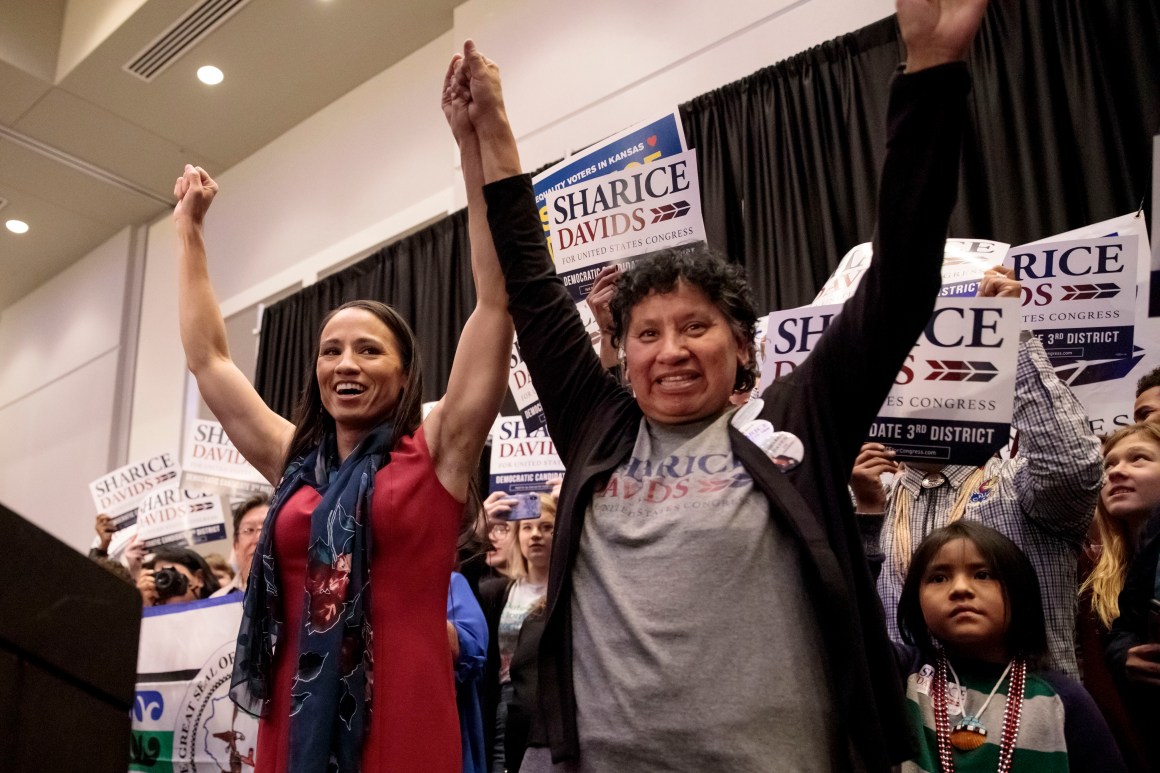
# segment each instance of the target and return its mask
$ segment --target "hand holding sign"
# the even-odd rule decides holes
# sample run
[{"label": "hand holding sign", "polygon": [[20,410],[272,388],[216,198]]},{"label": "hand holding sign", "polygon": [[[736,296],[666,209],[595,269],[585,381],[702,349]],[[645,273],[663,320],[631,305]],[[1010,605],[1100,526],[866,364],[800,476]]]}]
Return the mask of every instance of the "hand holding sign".
[{"label": "hand holding sign", "polygon": [[881,443],[865,443],[856,459],[849,483],[854,494],[857,512],[869,514],[882,513],[885,506],[886,492],[879,477],[885,473],[895,474],[898,469],[898,463],[894,460],[895,452]]},{"label": "hand holding sign", "polygon": [[616,289],[616,281],[620,270],[614,265],[604,266],[586,297],[587,304],[594,317],[600,333],[600,344],[599,353],[602,366],[608,368],[616,366],[618,358],[618,353],[612,342],[613,320],[610,304]]},{"label": "hand holding sign", "polygon": [[1015,278],[1013,269],[998,264],[986,271],[980,284],[978,295],[982,297],[1002,297],[1021,298],[1022,284]]},{"label": "hand holding sign", "polygon": [[99,549],[107,552],[116,528],[110,516],[106,514],[102,513],[97,516],[95,524],[95,530],[98,536],[99,542]]},{"label": "hand holding sign", "polygon": [[613,319],[610,308],[610,303],[615,292],[619,268],[613,264],[601,269],[586,299],[599,327],[602,336],[610,336],[613,328]]},{"label": "hand holding sign", "polygon": [[906,71],[910,73],[949,62],[963,60],[978,28],[986,8],[987,0],[896,0],[897,16],[900,30],[907,49]]}]

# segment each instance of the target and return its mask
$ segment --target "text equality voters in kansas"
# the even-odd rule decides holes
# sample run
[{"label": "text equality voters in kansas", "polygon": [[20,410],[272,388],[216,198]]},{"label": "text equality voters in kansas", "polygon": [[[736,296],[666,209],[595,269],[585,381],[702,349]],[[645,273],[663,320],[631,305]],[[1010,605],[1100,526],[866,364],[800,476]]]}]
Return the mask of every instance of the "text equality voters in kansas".
[{"label": "text equality voters in kansas", "polygon": [[[929,322],[912,349],[865,440],[883,443],[896,451],[897,460],[980,465],[1009,440],[1012,415],[1019,329],[1018,299],[1009,298],[950,297],[939,299]],[[790,373],[807,358],[826,329],[842,311],[842,305],[809,306],[769,313],[763,350],[762,381],[765,385]]]}]

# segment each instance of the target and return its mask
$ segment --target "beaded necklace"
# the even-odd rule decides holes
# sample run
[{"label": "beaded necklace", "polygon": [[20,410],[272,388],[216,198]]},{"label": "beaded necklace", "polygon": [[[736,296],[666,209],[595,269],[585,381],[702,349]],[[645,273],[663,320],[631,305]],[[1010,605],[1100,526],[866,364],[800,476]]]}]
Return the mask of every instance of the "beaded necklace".
[{"label": "beaded necklace", "polygon": [[[1023,702],[1026,668],[1026,662],[1020,659],[1013,662],[1006,702],[998,760],[998,773],[1009,773],[1019,728]],[[943,773],[952,773],[955,769],[951,741],[951,728],[948,711],[947,690],[948,661],[943,654],[938,661],[931,690],[940,765]],[[960,701],[963,701],[963,692],[960,688]]]}]

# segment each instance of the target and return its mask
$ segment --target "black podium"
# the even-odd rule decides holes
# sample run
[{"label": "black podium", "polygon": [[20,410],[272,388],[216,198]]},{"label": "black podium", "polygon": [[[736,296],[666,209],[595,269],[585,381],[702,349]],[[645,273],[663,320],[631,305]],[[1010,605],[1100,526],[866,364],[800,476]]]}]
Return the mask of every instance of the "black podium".
[{"label": "black podium", "polygon": [[0,504],[0,528],[4,549],[0,565],[0,772],[49,771],[64,773],[72,771],[125,773],[128,767],[130,716],[133,701],[142,602],[136,589]]}]

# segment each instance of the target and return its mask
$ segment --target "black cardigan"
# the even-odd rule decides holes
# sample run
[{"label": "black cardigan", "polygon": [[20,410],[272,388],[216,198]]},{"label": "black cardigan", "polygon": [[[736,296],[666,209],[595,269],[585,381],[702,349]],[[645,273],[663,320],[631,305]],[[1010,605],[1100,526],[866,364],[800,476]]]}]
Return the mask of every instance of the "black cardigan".
[{"label": "black cardigan", "polygon": [[[802,558],[803,582],[815,606],[825,644],[824,658],[842,732],[851,741],[850,769],[887,770],[892,762],[908,758],[912,749],[892,652],[882,622],[877,594],[866,567],[846,483],[861,444],[906,357],[931,314],[938,289],[947,223],[956,198],[959,158],[969,80],[965,64],[955,63],[894,78],[890,99],[887,152],[881,179],[875,256],[860,285],[804,364],[765,391],[761,417],[803,439],[806,458],[791,472],[779,473],[767,456],[731,426],[733,452],[768,499],[772,518],[797,542]],[[554,442],[567,470],[558,508],[548,592],[548,615],[540,646],[539,699],[547,741],[557,762],[580,755],[572,680],[571,575],[593,486],[630,456],[642,413],[634,398],[602,369],[572,301],[553,269],[527,175],[485,185],[489,224],[504,272],[511,315]]]}]

